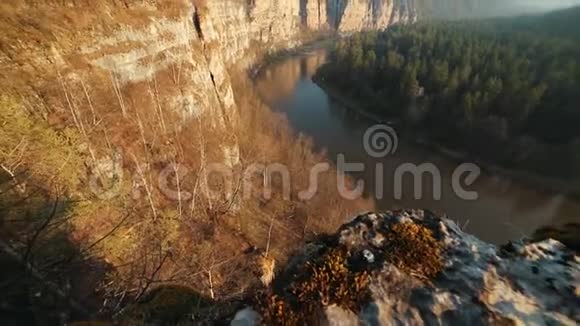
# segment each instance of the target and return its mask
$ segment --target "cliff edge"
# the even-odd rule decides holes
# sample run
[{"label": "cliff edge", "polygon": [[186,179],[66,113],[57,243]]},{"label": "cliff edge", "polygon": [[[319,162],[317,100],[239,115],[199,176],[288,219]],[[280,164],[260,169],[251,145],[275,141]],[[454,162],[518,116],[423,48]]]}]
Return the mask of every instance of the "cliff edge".
[{"label": "cliff edge", "polygon": [[238,312],[231,325],[273,324],[386,325],[460,324],[494,324],[575,325],[580,319],[580,261],[577,255],[558,241],[550,239],[535,243],[525,240],[515,242],[499,247],[483,242],[464,232],[453,222],[423,210],[409,210],[392,212],[362,214],[341,228],[336,234],[309,244],[291,259],[287,268],[278,275],[268,290],[258,295],[253,307]]}]

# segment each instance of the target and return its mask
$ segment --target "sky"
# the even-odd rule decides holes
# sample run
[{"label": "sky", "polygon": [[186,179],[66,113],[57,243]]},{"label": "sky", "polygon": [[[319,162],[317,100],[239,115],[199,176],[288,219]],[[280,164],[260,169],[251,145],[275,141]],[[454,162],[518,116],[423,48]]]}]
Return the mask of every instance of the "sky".
[{"label": "sky", "polygon": [[[558,9],[575,6],[576,5],[580,5],[580,0],[512,0],[516,5],[525,8],[529,8],[533,10],[537,10],[544,11]],[[507,3],[510,0],[506,0]]]},{"label": "sky", "polygon": [[479,17],[508,16],[544,12],[566,8],[574,6],[580,6],[580,0],[424,0],[430,2],[434,7],[434,15],[443,17],[455,19]]}]

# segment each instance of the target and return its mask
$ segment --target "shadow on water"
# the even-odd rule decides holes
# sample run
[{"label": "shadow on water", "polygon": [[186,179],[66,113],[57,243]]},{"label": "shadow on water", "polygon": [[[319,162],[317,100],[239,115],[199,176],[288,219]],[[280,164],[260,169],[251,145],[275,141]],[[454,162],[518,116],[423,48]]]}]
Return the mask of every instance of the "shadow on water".
[{"label": "shadow on water", "polygon": [[[562,225],[568,223],[577,223],[580,212],[580,203],[563,195],[548,194],[516,182],[509,178],[495,174],[483,173],[474,184],[464,189],[478,192],[479,198],[473,201],[463,200],[456,195],[452,186],[452,174],[461,162],[455,162],[426,148],[413,146],[408,138],[401,137],[398,152],[379,159],[372,158],[363,150],[362,141],[365,130],[374,125],[373,121],[333,100],[311,78],[326,59],[326,51],[321,49],[308,54],[292,57],[267,67],[256,80],[256,87],[260,95],[275,111],[284,113],[295,130],[312,138],[317,149],[326,151],[330,159],[336,160],[338,154],[344,154],[347,162],[360,162],[365,164],[365,171],[351,174],[365,182],[365,196],[375,197],[377,184],[375,168],[379,162],[384,165],[384,176],[382,180],[384,195],[382,199],[376,201],[376,209],[383,210],[406,208],[425,208],[448,216],[469,232],[484,240],[500,244],[532,234],[537,228],[547,225]],[[394,172],[400,165],[406,163],[419,164],[432,162],[441,172],[442,179],[441,200],[433,199],[433,178],[426,176],[421,181],[421,198],[414,199],[415,184],[411,175],[405,175],[402,184],[402,197],[395,200],[394,183]]]}]

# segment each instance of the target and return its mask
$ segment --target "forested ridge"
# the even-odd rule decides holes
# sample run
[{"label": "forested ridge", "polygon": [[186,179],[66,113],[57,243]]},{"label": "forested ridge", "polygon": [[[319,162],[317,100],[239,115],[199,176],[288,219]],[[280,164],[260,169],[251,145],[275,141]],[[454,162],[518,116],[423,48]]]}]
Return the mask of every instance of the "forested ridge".
[{"label": "forested ridge", "polygon": [[580,87],[580,45],[576,39],[580,26],[580,10],[574,9],[543,16],[461,22],[432,22],[406,26],[395,26],[383,32],[364,32],[341,40],[332,53],[330,63],[321,68],[316,78],[359,102],[367,109],[388,117],[398,117],[438,141],[470,152],[479,158],[553,177],[567,178],[578,176],[577,166],[580,162]]},{"label": "forested ridge", "polygon": [[547,36],[580,40],[580,30],[578,20],[580,16],[580,7],[574,7],[565,10],[550,12],[541,16],[533,15],[527,15],[513,18],[500,18],[490,21],[492,27],[498,25],[505,30],[511,30],[516,32],[521,31]]}]

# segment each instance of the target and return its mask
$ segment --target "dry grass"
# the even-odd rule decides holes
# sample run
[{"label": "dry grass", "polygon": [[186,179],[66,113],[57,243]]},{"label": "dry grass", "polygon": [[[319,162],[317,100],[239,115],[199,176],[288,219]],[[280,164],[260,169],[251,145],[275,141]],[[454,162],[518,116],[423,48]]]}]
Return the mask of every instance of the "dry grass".
[{"label": "dry grass", "polygon": [[318,319],[323,313],[323,308],[330,305],[336,305],[357,313],[369,296],[368,286],[369,282],[369,274],[365,271],[354,271],[349,263],[349,253],[347,249],[339,247],[331,250],[321,257],[306,263],[305,270],[293,280],[283,289],[272,294],[267,294],[257,298],[256,305],[262,316],[264,325],[293,325],[316,324]]},{"label": "dry grass", "polygon": [[[149,90],[148,82],[130,84],[120,89],[126,105],[127,117],[123,116],[108,80],[96,74],[86,81],[91,99],[90,105],[79,82],[65,84],[73,106],[78,109],[79,119],[88,129],[93,126],[91,105],[101,123],[91,131],[87,140],[97,157],[105,157],[115,151],[123,152],[123,169],[125,176],[120,195],[112,200],[100,200],[87,191],[85,179],[76,195],[78,202],[68,211],[63,228],[84,253],[101,260],[111,268],[97,295],[109,298],[105,311],[114,312],[125,303],[140,297],[157,285],[172,284],[187,286],[200,295],[218,300],[230,300],[243,297],[248,289],[258,286],[259,278],[253,273],[254,269],[244,250],[253,246],[264,250],[270,241],[269,255],[282,265],[290,253],[313,234],[334,231],[346,218],[363,208],[360,202],[343,202],[336,191],[336,178],[329,172],[321,183],[321,190],[313,200],[306,202],[296,200],[298,191],[306,189],[309,168],[324,159],[324,155],[314,153],[311,142],[304,138],[295,138],[284,119],[270,112],[251,90],[250,81],[236,82],[235,91],[239,112],[232,112],[230,122],[224,126],[203,118],[184,121],[179,113],[166,109],[169,103],[161,102],[166,126],[182,126],[165,133],[157,112],[157,99]],[[225,144],[239,146],[241,159],[240,170],[253,163],[283,163],[289,167],[293,183],[291,200],[283,199],[281,185],[274,182],[273,198],[265,201],[259,192],[247,200],[239,200],[234,209],[228,209],[230,200],[219,180],[212,186],[221,196],[209,198],[198,185],[203,165],[209,162],[220,162],[224,160],[222,148]],[[165,165],[177,161],[188,167],[190,173],[179,180],[182,191],[196,194],[194,208],[189,200],[180,209],[179,203],[164,196],[155,183]],[[160,71],[156,77],[160,99],[170,98],[181,91],[172,81],[171,71]],[[54,128],[75,127],[71,115],[65,110],[51,114]],[[150,187],[147,193],[143,185],[137,187],[134,178],[138,163],[147,165],[144,176]],[[65,100],[57,97],[51,100],[66,108]],[[62,92],[61,85],[54,85],[54,93]],[[257,176],[255,188],[260,189],[261,177]],[[91,164],[89,155],[78,158]]]},{"label": "dry grass", "polygon": [[[78,46],[108,34],[125,25],[138,28],[156,17],[170,17],[181,14],[182,6],[180,1],[116,1],[112,0],[30,1],[7,0],[0,3],[0,67],[5,73],[0,76],[0,88],[21,102],[20,109],[41,125],[59,132],[74,128],[84,149],[73,158],[92,170],[95,163],[88,150],[99,160],[121,152],[123,177],[120,194],[112,199],[98,199],[89,191],[87,176],[82,173],[80,184],[71,191],[70,206],[60,217],[63,223],[52,226],[74,244],[84,259],[95,259],[107,266],[107,278],[98,289],[99,302],[108,298],[104,312],[115,313],[127,302],[143,296],[158,285],[169,284],[189,287],[201,296],[224,300],[242,297],[247,290],[259,282],[244,251],[253,246],[264,250],[270,241],[269,256],[282,265],[291,252],[312,234],[334,231],[346,217],[370,206],[364,202],[344,202],[336,192],[336,179],[330,171],[321,182],[321,192],[308,203],[297,200],[297,192],[306,188],[309,168],[326,158],[313,152],[312,142],[293,134],[284,118],[272,113],[251,90],[253,86],[249,80],[241,77],[233,82],[239,112],[231,112],[227,123],[220,125],[218,108],[202,117],[184,120],[180,112],[170,111],[171,99],[188,91],[185,79],[181,84],[176,83],[171,68],[157,73],[151,80],[114,87],[109,74],[90,66],[85,57],[78,57]],[[227,146],[239,146],[241,159],[240,170],[253,163],[282,163],[289,167],[293,183],[291,200],[283,199],[281,185],[276,183],[273,199],[265,200],[258,194],[247,200],[237,200],[234,206],[221,181],[212,182],[218,196],[210,196],[204,192],[203,168],[210,162],[224,162],[223,149]],[[180,190],[194,194],[194,199],[180,203],[165,196],[156,182],[165,166],[178,161],[191,171],[179,180]],[[29,219],[34,204],[9,191],[0,194],[1,199],[11,207],[0,206],[5,217],[22,218],[18,223],[27,224],[22,230],[33,230],[40,221]],[[46,240],[38,259],[55,260],[47,254],[59,249]],[[102,51],[124,51],[134,44],[122,44]],[[30,238],[28,233],[12,237],[15,242],[24,243]],[[53,48],[57,49],[64,61],[63,67],[58,65]],[[94,284],[78,273],[79,282]],[[177,179],[170,177],[171,188],[176,189]],[[254,181],[258,190],[261,179],[258,175]],[[67,73],[73,70],[76,78],[68,78]],[[134,177],[140,169],[143,176]],[[232,75],[245,76],[244,71]]]},{"label": "dry grass", "polygon": [[207,308],[209,305],[209,299],[201,296],[194,290],[190,288],[182,286],[163,286],[154,289],[149,293],[141,301],[129,307],[124,315],[124,324],[137,325],[148,320],[162,321],[164,323],[175,323],[182,319],[186,319],[191,314],[194,307],[201,308]]}]

